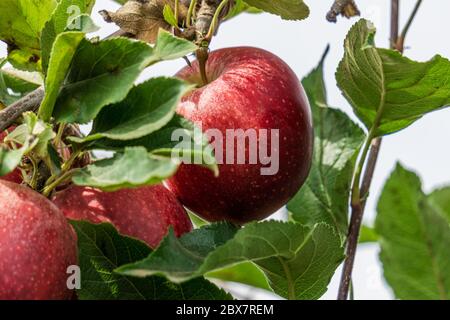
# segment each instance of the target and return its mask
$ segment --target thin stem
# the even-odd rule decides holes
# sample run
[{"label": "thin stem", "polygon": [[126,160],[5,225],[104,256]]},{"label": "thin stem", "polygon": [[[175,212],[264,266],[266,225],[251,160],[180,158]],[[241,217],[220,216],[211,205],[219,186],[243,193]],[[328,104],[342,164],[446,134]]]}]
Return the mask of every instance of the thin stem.
[{"label": "thin stem", "polygon": [[409,17],[407,22],[396,42],[396,49],[402,52],[404,48],[404,41],[409,30],[412,24],[423,1],[424,0],[417,0],[417,1],[413,10],[410,16]]},{"label": "thin stem", "polygon": [[[355,172],[353,180],[351,206],[352,212],[348,234],[347,241],[346,259],[344,263],[340,285],[338,295],[338,300],[346,300],[348,297],[349,289],[360,230],[364,213],[367,195],[369,191],[377,161],[382,140],[380,137],[375,138],[375,129],[378,125],[382,115],[379,111],[379,115],[375,121],[374,125],[370,131],[366,140],[358,163],[355,168]],[[391,48],[395,48],[398,40],[399,20],[399,0],[391,0]],[[361,178],[362,170],[365,167],[362,183]],[[417,12],[412,14],[413,18]],[[367,163],[365,164],[367,155]]]},{"label": "thin stem", "polygon": [[228,0],[203,0],[195,23],[196,35],[196,42],[200,48],[196,52],[198,62],[203,85],[209,84],[206,70],[206,63],[208,59],[208,48],[212,37],[220,22],[220,14],[228,2]]},{"label": "thin stem", "polygon": [[[365,161],[366,163],[367,156],[369,152],[372,141],[374,137],[374,130],[372,129],[369,133],[364,143],[360,158],[355,168],[352,187],[352,196],[351,203],[354,204],[360,201],[362,195],[360,188],[361,176],[363,172]],[[376,126],[372,127],[373,128]]]},{"label": "thin stem", "polygon": [[176,21],[177,28],[178,28],[179,14],[179,0],[175,0],[174,9],[174,14]]},{"label": "thin stem", "polygon": [[192,21],[193,13],[195,9],[197,4],[197,0],[191,0],[188,11],[186,21],[186,26],[189,27],[192,25]]},{"label": "thin stem", "polygon": [[395,48],[395,45],[398,37],[399,29],[399,0],[391,0],[391,15],[390,32],[390,36],[391,48]]},{"label": "thin stem", "polygon": [[349,299],[352,300],[354,300],[354,287],[352,279],[350,282],[350,294],[349,292],[350,296]]},{"label": "thin stem", "polygon": [[352,214],[347,239],[346,258],[344,264],[338,294],[338,300],[347,300],[351,278],[360,230],[364,209],[361,200],[361,195],[360,184],[361,176],[374,135],[375,130],[373,128],[369,133],[366,139],[358,161],[355,167],[354,175],[352,184],[351,201]]},{"label": "thin stem", "polygon": [[65,124],[63,123],[61,123],[58,128],[57,134],[54,141],[54,145],[56,146],[57,150],[59,150],[59,146],[62,141],[62,137],[65,129]]},{"label": "thin stem", "polygon": [[37,163],[34,159],[33,157],[29,156],[28,158],[30,161],[32,165],[32,172],[31,179],[29,183],[30,187],[33,189],[35,189],[37,185],[38,175],[38,167]]},{"label": "thin stem", "polygon": [[223,0],[220,4],[216,10],[214,15],[208,32],[206,36],[205,35],[205,40],[210,41],[215,33],[219,25],[220,15],[225,6],[228,4],[228,0]]},{"label": "thin stem", "polygon": [[378,157],[381,146],[382,140],[381,138],[375,138],[372,142],[370,151],[366,165],[366,167],[361,187],[361,191],[363,202],[363,208],[365,207],[367,194],[368,194],[373,177]]},{"label": "thin stem", "polygon": [[46,197],[48,197],[54,189],[64,182],[65,182],[71,178],[72,176],[78,169],[74,169],[70,170],[61,175],[51,183],[45,186],[43,190],[42,189],[42,194]]},{"label": "thin stem", "polygon": [[199,64],[199,68],[203,85],[207,85],[209,83],[207,75],[206,67],[206,63],[208,59],[209,54],[208,51],[208,47],[200,47],[196,52],[197,59]]},{"label": "thin stem", "polygon": [[[80,151],[76,151],[71,154],[69,159],[62,164],[61,169],[60,175],[63,174],[70,169],[77,158],[82,155],[82,152]],[[46,185],[48,185],[54,182],[58,177],[58,175],[53,175],[46,181]]]},{"label": "thin stem", "polygon": [[66,170],[70,169],[74,162],[82,153],[81,151],[76,151],[72,153],[70,157],[62,166],[62,171],[66,171]]}]

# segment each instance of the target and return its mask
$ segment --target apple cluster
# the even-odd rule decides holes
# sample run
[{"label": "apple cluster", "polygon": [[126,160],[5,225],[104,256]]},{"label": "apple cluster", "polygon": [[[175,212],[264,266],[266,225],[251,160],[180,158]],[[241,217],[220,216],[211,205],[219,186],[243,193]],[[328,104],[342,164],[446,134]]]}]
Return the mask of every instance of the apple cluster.
[{"label": "apple cluster", "polygon": [[[241,225],[247,222],[264,219],[287,203],[305,181],[311,165],[313,139],[312,122],[308,103],[299,80],[291,69],[279,58],[264,50],[247,47],[221,49],[211,53],[206,67],[209,84],[202,83],[197,61],[178,72],[177,77],[196,84],[197,88],[184,97],[178,108],[178,114],[202,126],[202,130],[213,129],[223,133],[231,129],[277,130],[279,142],[276,148],[270,148],[271,141],[267,142],[269,150],[277,153],[279,161],[277,172],[271,175],[261,175],[264,162],[248,163],[220,163],[218,178],[206,168],[193,164],[182,164],[177,173],[164,184],[107,192],[94,188],[69,185],[59,190],[48,199],[22,183],[22,172],[17,169],[0,179],[0,299],[72,299],[75,293],[67,287],[67,267],[77,264],[77,236],[67,219],[88,221],[92,223],[108,222],[114,225],[120,233],[142,240],[153,248],[157,247],[171,226],[178,237],[194,228],[184,206],[208,221],[226,220]],[[236,148],[229,140],[220,146],[223,155]]]}]

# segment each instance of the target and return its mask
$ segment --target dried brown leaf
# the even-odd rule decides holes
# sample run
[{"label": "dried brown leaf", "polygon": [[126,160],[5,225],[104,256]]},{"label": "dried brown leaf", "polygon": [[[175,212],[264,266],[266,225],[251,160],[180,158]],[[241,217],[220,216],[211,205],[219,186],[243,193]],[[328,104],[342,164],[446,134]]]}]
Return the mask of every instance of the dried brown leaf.
[{"label": "dried brown leaf", "polygon": [[360,14],[359,10],[354,2],[352,1],[353,2],[349,2],[343,9],[342,13],[346,18],[350,18],[355,16],[359,16]]},{"label": "dried brown leaf", "polygon": [[327,15],[327,20],[331,22],[336,22],[337,20],[337,16],[340,15],[347,17],[345,18],[350,18],[355,16],[359,16],[360,12],[354,0],[335,0],[330,10]]},{"label": "dried brown leaf", "polygon": [[[174,11],[174,0],[154,0],[142,1],[132,0],[127,2],[115,12],[101,11],[101,13],[107,22],[113,22],[117,25],[124,31],[133,35],[138,39],[151,43],[155,42],[157,37],[159,28],[170,30],[171,28],[170,24],[165,21],[163,14],[164,5],[169,5]],[[183,2],[179,2],[179,21],[183,21],[187,14],[187,8]]]}]

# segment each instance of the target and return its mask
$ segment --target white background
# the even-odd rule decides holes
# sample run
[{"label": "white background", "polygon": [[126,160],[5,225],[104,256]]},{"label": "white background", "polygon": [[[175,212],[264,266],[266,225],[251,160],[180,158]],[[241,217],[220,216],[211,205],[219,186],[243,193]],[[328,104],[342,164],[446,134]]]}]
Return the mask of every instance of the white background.
[{"label": "white background", "polygon": [[[304,0],[311,8],[311,15],[307,20],[299,22],[288,22],[270,14],[252,15],[242,15],[222,25],[219,33],[212,43],[212,49],[235,46],[251,46],[263,48],[276,54],[288,63],[300,78],[304,77],[317,63],[326,45],[331,44],[331,50],[326,61],[325,74],[329,104],[345,111],[355,119],[351,109],[337,88],[334,75],[337,65],[343,54],[343,40],[348,30],[356,20],[338,19],[338,24],[330,24],[325,20],[325,16],[333,0]],[[376,213],[376,202],[385,181],[397,161],[420,174],[426,192],[443,185],[450,184],[450,108],[426,116],[415,124],[401,132],[384,139],[366,212],[365,220],[366,224],[372,224]],[[447,17],[450,12],[450,0],[425,0],[407,37],[405,55],[413,59],[421,61],[428,60],[436,53],[450,58],[450,24]],[[361,245],[357,254],[354,273],[355,299],[392,299],[393,295],[383,279],[381,266],[378,261],[378,247],[374,245]],[[363,17],[373,20],[378,30],[376,40],[378,47],[389,47],[389,24],[390,0],[357,0]],[[116,30],[114,26],[103,22],[97,11],[101,9],[114,10],[119,6],[110,0],[97,0],[93,15],[96,23],[103,28],[96,34],[105,36]],[[185,64],[181,61],[159,64],[146,71],[145,78],[160,75],[172,75]],[[403,26],[416,0],[401,0],[401,26]],[[339,269],[323,299],[335,299],[340,275]],[[255,298],[271,298],[271,296],[259,291],[248,292],[247,288],[239,287],[240,296]],[[5,55],[5,46],[0,44],[0,57]]]}]

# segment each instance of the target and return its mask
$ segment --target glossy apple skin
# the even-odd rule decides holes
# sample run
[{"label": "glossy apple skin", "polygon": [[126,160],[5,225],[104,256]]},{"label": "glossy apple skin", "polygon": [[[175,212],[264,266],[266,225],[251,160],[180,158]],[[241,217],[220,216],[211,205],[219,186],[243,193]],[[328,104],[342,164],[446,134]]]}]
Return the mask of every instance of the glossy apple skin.
[{"label": "glossy apple skin", "polygon": [[[308,175],[311,164],[313,145],[313,129],[309,104],[300,82],[289,66],[276,56],[264,50],[250,47],[236,47],[223,49],[212,52],[209,57],[206,68],[210,84],[195,90],[183,98],[177,112],[190,120],[202,125],[202,131],[212,128],[219,129],[224,135],[226,129],[280,129],[279,147],[279,172],[274,175],[260,175],[261,164],[225,164],[219,165],[220,176],[216,179],[211,172],[197,165],[183,165],[174,177],[169,180],[166,185],[185,206],[208,221],[225,220],[240,224],[265,218],[284,206],[303,184]],[[176,76],[189,82],[197,84],[201,83],[199,74],[198,63],[194,62],[191,67],[185,67]],[[226,142],[222,151],[226,156]]]},{"label": "glossy apple skin", "polygon": [[[11,181],[9,182],[20,183],[18,184],[22,183],[23,179],[21,171],[17,168],[11,172],[1,177],[0,176],[0,180]],[[7,135],[7,132],[5,131],[0,133],[0,142],[4,142],[3,141]],[[15,128],[16,127],[10,127],[8,130],[8,132],[12,132]]]},{"label": "glossy apple skin", "polygon": [[97,189],[86,187],[72,186],[56,194],[53,200],[67,218],[75,220],[83,220],[95,223],[108,222],[113,224],[122,234],[134,237],[144,241],[152,248],[156,247],[167,233],[170,226],[173,226],[176,235],[179,236],[192,230],[192,224],[185,210],[172,193],[161,185],[150,186],[131,189],[124,189],[113,192],[105,192]]},{"label": "glossy apple skin", "polygon": [[31,189],[21,185],[0,180],[0,300],[13,300],[70,299],[74,292],[68,289],[66,283],[68,275],[66,271],[68,266],[77,264],[77,246],[75,233],[60,210],[46,198]]}]

